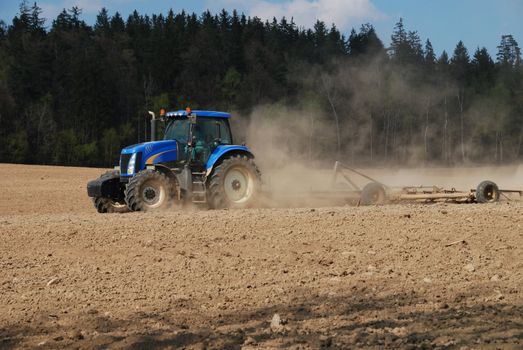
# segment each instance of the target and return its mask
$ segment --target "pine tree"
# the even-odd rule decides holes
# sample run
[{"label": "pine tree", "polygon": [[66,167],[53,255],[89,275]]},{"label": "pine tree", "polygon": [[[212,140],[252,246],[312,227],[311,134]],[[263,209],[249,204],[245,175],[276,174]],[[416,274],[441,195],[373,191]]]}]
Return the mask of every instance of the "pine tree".
[{"label": "pine tree", "polygon": [[7,32],[7,26],[3,20],[0,20],[0,40],[4,40],[6,36]]},{"label": "pine tree", "polygon": [[470,60],[469,54],[467,49],[462,41],[459,41],[455,48],[454,53],[450,61],[450,65],[452,74],[454,78],[458,83],[460,85],[464,86],[466,83],[466,79],[467,79]]},{"label": "pine tree", "polygon": [[95,21],[94,29],[95,33],[99,35],[109,36],[110,34],[110,27],[111,29],[109,15],[107,10],[104,6],[98,14],[96,18],[96,23]]},{"label": "pine tree", "polygon": [[383,44],[380,39],[379,39],[373,26],[369,24],[363,24],[357,34],[353,28],[352,30],[347,43],[349,55],[355,57],[362,55],[373,57],[382,56],[384,55],[384,48]]},{"label": "pine tree", "polygon": [[116,12],[112,17],[110,21],[110,25],[111,31],[113,35],[118,34],[124,33],[125,29],[125,24],[119,12]]},{"label": "pine tree", "polygon": [[467,50],[462,41],[459,41],[454,51],[453,57],[451,59],[450,63],[451,73],[457,84],[458,88],[457,94],[458,110],[460,118],[460,143],[461,159],[463,163],[466,160],[465,143],[465,123],[464,119],[465,103],[466,88],[468,84],[469,76],[469,66],[470,58]]},{"label": "pine tree", "polygon": [[314,44],[316,48],[316,51],[319,57],[323,58],[323,49],[325,44],[327,40],[328,31],[326,26],[324,22],[318,20],[314,25]]},{"label": "pine tree", "polygon": [[409,50],[408,51],[408,62],[418,65],[423,62],[424,59],[423,54],[423,50],[421,42],[419,35],[416,31],[409,31],[407,40]]},{"label": "pine tree", "polygon": [[471,63],[472,72],[474,81],[472,85],[478,94],[484,94],[488,93],[490,89],[494,86],[495,80],[495,65],[487,49],[484,47],[482,48],[477,48],[473,56]]},{"label": "pine tree", "polygon": [[401,64],[407,62],[409,54],[410,49],[408,39],[408,34],[403,23],[403,18],[400,18],[399,22],[395,24],[394,30],[391,37],[391,56],[393,60]]},{"label": "pine tree", "polygon": [[436,55],[433,48],[431,41],[427,39],[425,44],[425,48],[424,61],[426,65],[430,69],[431,69],[435,66],[436,62]]},{"label": "pine tree", "polygon": [[36,2],[30,7],[29,26],[30,30],[34,31],[32,32],[37,32],[42,35],[44,34],[44,30],[45,18],[41,18],[42,10],[42,9],[38,6]]},{"label": "pine tree", "polygon": [[512,67],[519,66],[521,62],[521,50],[517,42],[512,35],[503,35],[501,41],[500,45],[497,47],[498,49],[497,57],[498,61],[501,65],[510,66]]},{"label": "pine tree", "polygon": [[45,21],[39,17],[42,11],[35,3],[31,8],[24,0],[20,5],[20,15],[14,17],[12,24],[8,29],[6,46],[8,54],[11,58],[9,62],[10,65],[7,74],[8,85],[11,86],[13,96],[20,105],[28,104],[32,101],[37,100],[44,94],[51,78],[48,65],[49,61],[49,53],[46,46],[46,33],[44,27]]}]

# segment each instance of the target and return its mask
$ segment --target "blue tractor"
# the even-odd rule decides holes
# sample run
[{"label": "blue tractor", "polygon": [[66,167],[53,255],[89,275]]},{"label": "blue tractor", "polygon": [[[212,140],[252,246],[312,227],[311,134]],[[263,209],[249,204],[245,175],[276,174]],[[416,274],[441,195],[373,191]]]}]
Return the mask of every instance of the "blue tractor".
[{"label": "blue tractor", "polygon": [[[151,111],[151,141],[126,147],[121,152],[119,166],[87,184],[87,190],[98,212],[103,213],[135,211],[149,211],[168,208],[190,202],[207,206],[211,208],[245,208],[253,205],[261,189],[261,175],[254,161],[254,154],[244,145],[234,145],[229,122],[230,114],[221,112],[198,110],[193,111],[189,109],[165,113],[163,109],[158,120]],[[165,133],[163,141],[155,141],[156,121],[165,121]]]}]

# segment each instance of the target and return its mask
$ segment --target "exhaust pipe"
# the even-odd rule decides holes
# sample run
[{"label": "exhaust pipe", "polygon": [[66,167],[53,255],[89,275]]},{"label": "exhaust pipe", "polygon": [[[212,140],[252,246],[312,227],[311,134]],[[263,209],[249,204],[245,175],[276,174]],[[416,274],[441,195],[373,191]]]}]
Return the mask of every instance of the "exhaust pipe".
[{"label": "exhaust pipe", "polygon": [[156,137],[156,120],[157,120],[154,112],[150,111],[148,111],[149,115],[151,115],[151,134],[150,141],[155,141]]}]

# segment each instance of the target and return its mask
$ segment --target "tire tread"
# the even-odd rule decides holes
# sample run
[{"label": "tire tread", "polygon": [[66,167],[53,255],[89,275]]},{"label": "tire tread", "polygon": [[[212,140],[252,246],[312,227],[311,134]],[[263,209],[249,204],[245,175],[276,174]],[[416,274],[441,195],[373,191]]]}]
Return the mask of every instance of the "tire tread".
[{"label": "tire tread", "polygon": [[[254,173],[255,181],[255,192],[258,191],[261,184],[261,173],[258,168],[253,159],[244,155],[238,154],[225,159],[218,165],[215,168],[212,173],[208,188],[209,206],[214,209],[219,209],[231,207],[233,203],[229,203],[226,197],[223,187],[223,179],[228,168],[234,165],[241,164],[246,167]],[[246,206],[252,203],[251,199]],[[256,197],[256,192],[252,195]]]},{"label": "tire tread", "polygon": [[131,178],[124,191],[125,195],[125,200],[129,209],[132,211],[145,211],[146,209],[145,205],[139,193],[139,189],[144,182],[148,180],[155,179],[165,183],[167,187],[167,194],[168,198],[166,199],[168,203],[171,203],[174,196],[174,187],[170,179],[164,174],[160,172],[149,169],[141,171]]}]

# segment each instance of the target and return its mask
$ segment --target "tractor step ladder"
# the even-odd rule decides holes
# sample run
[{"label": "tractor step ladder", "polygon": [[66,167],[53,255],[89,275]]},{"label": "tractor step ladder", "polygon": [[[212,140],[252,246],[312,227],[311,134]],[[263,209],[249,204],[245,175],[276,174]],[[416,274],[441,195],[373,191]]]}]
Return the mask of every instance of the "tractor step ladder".
[{"label": "tractor step ladder", "polygon": [[205,172],[193,172],[192,174],[193,176],[192,187],[192,202],[198,204],[202,204],[207,202],[206,193],[206,185],[204,180]]}]

